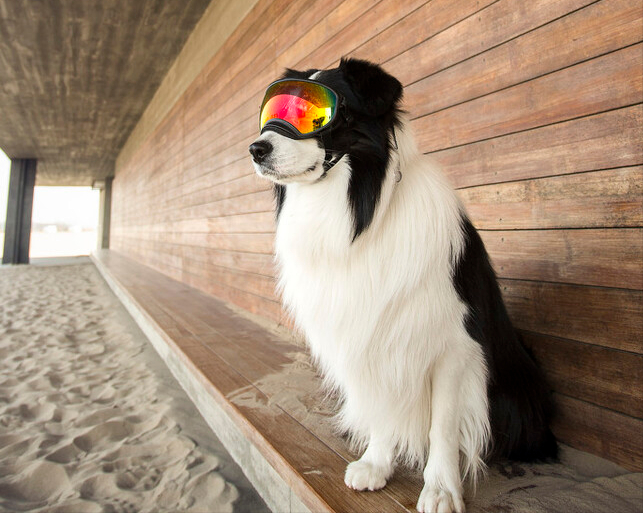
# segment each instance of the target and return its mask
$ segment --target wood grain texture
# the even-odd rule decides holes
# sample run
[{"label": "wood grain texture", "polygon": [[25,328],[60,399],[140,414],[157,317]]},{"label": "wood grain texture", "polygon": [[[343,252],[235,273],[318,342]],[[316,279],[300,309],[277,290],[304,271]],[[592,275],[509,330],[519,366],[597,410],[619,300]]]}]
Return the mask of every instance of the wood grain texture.
[{"label": "wood grain texture", "polygon": [[643,389],[640,385],[643,378],[643,355],[620,351],[574,341],[523,331],[523,339],[545,371],[545,375],[553,389],[560,393],[606,408],[638,418],[643,417]]},{"label": "wood grain texture", "polygon": [[361,45],[357,46],[348,56],[365,59],[382,64],[407,51],[411,51],[416,46],[429,41],[437,35],[473,15],[483,10],[494,2],[494,0],[478,0],[474,2],[463,0],[431,0],[420,7],[393,25],[387,28]]},{"label": "wood grain texture", "polygon": [[638,44],[617,51],[493,93],[433,114],[416,119],[413,123],[421,150],[427,152],[474,142],[587,115],[640,103],[643,92],[643,46]]},{"label": "wood grain texture", "polygon": [[[525,335],[555,387],[561,413],[555,431],[563,442],[610,458],[632,469],[643,468],[643,450],[630,437],[641,426],[640,359],[643,352],[643,296],[643,146],[640,141],[643,112],[642,6],[625,0],[403,0],[294,0],[260,0],[144,143],[119,167],[114,184],[111,246],[164,274],[274,322],[291,327],[274,292],[274,201],[269,184],[255,177],[246,149],[257,134],[257,111],[265,86],[290,66],[303,69],[332,66],[345,54],[377,61],[406,85],[405,102],[422,151],[440,163],[480,232],[496,268],[511,317]],[[211,313],[192,305],[192,313],[182,320],[196,337],[209,331]],[[222,359],[234,358],[233,348],[213,337],[207,348]],[[246,377],[258,377],[266,368],[251,358]]]},{"label": "wood grain texture", "polygon": [[475,187],[458,191],[466,206],[476,227],[480,229],[521,229],[638,227],[643,225],[643,205],[640,200],[643,193],[643,167],[637,166],[609,170]]},{"label": "wood grain texture", "polygon": [[[179,282],[170,280],[134,262],[113,253],[106,253],[99,257],[118,281],[126,287],[127,292],[146,312],[152,322],[159,322],[175,336],[166,342],[232,419],[247,438],[313,511],[373,511],[380,508],[394,512],[410,512],[387,491],[371,494],[356,494],[344,486],[342,476],[347,462],[277,403],[270,392],[264,393],[259,382],[261,378],[279,372],[282,366],[294,362],[286,354],[300,349],[282,341],[230,310],[222,303]],[[412,495],[417,495],[420,490],[414,489]]]},{"label": "wood grain texture", "polygon": [[643,124],[643,107],[639,105],[619,109],[490,139],[434,152],[430,155],[439,162],[455,187],[462,188],[485,184],[575,173],[643,164],[643,147],[640,143],[640,128]]},{"label": "wood grain texture", "polygon": [[[539,0],[535,1],[521,0],[502,0],[491,3],[474,15],[470,15],[460,21],[454,16],[454,23],[419,45],[413,47],[386,63],[387,69],[395,70],[403,84],[407,85],[471,57],[479,53],[523,34],[568,13],[589,4],[592,0]],[[469,2],[473,7],[478,5]],[[445,7],[450,9],[450,4]]]},{"label": "wood grain texture", "polygon": [[574,229],[481,231],[480,234],[491,257],[497,274],[502,277],[540,281],[570,283],[641,290],[643,286],[643,230],[639,228],[625,229]]},{"label": "wood grain texture", "polygon": [[[411,84],[405,88],[405,106],[414,117],[419,117],[529,80],[579,63],[639,42],[642,37],[640,23],[642,12],[642,6],[627,0],[606,0],[586,6],[564,17],[555,18],[556,10],[544,11],[553,21],[483,52]],[[480,16],[487,16],[489,26],[499,23],[491,11],[503,2],[483,11]],[[486,26],[481,28],[480,38],[490,37]],[[450,44],[443,51],[452,55]],[[541,2],[530,2],[530,6],[538,6]],[[556,2],[557,9],[563,7],[560,2]],[[474,46],[474,42],[467,40],[466,44]]]},{"label": "wood grain texture", "polygon": [[557,408],[557,414],[554,420],[553,430],[557,438],[580,450],[600,455],[615,462],[630,470],[639,472],[643,471],[643,436],[643,421],[639,418],[635,418],[625,415],[561,394],[555,393],[554,397]]},{"label": "wood grain texture", "polygon": [[516,280],[500,279],[500,285],[511,318],[517,327],[531,332],[572,339],[594,345],[643,354],[643,293],[639,290],[635,291],[629,290]]}]

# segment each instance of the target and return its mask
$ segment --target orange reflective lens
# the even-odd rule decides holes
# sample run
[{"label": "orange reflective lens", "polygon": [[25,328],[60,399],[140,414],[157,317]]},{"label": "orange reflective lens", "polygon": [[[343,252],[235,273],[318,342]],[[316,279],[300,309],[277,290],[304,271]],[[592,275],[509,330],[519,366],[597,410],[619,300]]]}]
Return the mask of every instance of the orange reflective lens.
[{"label": "orange reflective lens", "polygon": [[300,80],[291,80],[287,79],[274,82],[267,90],[262,105],[260,115],[260,130],[271,120],[281,120],[286,122],[303,135],[310,134],[319,130],[327,125],[335,116],[338,102],[336,94],[330,89],[318,83]]}]

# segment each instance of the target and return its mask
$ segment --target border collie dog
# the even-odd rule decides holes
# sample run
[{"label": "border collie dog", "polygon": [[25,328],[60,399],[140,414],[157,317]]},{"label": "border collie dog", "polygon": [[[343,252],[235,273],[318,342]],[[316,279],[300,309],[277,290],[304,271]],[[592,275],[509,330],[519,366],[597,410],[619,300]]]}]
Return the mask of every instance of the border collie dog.
[{"label": "border collie dog", "polygon": [[346,467],[345,484],[354,490],[376,490],[385,486],[397,463],[423,467],[424,486],[416,506],[419,512],[464,512],[463,482],[475,482],[492,456],[533,462],[557,457],[557,444],[549,428],[551,406],[548,388],[509,320],[488,255],[462,204],[439,170],[418,152],[400,107],[402,85],[375,63],[344,58],[338,68],[328,70],[286,71],[284,78],[330,89],[338,97],[335,119],[323,130],[302,134],[282,119],[266,122],[258,139],[249,147],[256,173],[274,182],[277,215],[276,248],[279,292],[298,329],[302,330],[326,384],[340,398],[338,425],[363,456]]}]

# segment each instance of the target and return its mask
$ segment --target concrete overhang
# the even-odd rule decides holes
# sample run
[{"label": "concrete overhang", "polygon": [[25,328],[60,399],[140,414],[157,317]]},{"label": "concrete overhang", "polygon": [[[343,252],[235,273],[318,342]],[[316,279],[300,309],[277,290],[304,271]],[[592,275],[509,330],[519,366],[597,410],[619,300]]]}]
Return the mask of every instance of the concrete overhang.
[{"label": "concrete overhang", "polygon": [[11,158],[38,158],[37,185],[87,185],[113,175],[116,157],[199,19],[211,0],[48,0],[38,1],[0,0],[0,148]]}]

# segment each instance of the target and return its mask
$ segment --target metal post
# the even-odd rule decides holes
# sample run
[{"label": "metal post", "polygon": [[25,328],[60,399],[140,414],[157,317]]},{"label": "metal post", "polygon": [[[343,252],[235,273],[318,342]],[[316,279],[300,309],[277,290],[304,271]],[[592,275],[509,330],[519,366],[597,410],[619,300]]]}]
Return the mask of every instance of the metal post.
[{"label": "metal post", "polygon": [[101,249],[108,249],[109,247],[111,216],[111,209],[112,187],[113,177],[109,177],[105,179],[104,200],[103,210],[101,211],[102,219]]},{"label": "metal post", "polygon": [[10,180],[5,233],[4,249],[2,261],[3,264],[12,264],[29,263],[29,250],[31,230],[31,222],[33,206],[33,197],[37,166],[37,159],[11,159]]}]

